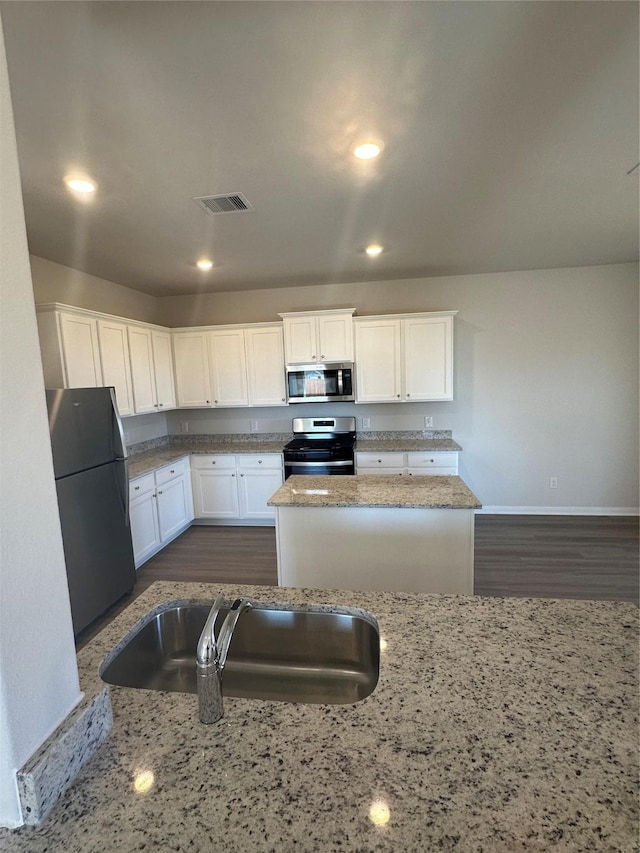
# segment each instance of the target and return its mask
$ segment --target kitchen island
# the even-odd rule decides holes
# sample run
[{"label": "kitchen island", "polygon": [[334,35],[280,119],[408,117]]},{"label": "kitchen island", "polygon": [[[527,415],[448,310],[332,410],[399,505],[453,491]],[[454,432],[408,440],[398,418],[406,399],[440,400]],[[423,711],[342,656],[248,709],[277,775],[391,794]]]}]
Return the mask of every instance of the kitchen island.
[{"label": "kitchen island", "polygon": [[155,583],[77,654],[82,690],[89,696],[104,687],[97,674],[102,659],[146,612],[172,599],[212,601],[220,587],[226,596],[248,595],[260,600],[362,607],[378,618],[382,640],[379,684],[371,695],[355,705],[306,705],[226,698],[224,720],[209,727],[198,723],[195,696],[112,687],[113,732],[41,826],[0,831],[2,853],[113,853],[226,850],[232,853],[367,851],[499,851],[632,851],[637,849],[638,609],[624,603],[516,599]]},{"label": "kitchen island", "polygon": [[474,510],[482,505],[459,476],[357,476],[290,476],[267,503],[276,508],[276,531],[278,584],[287,586],[459,594],[473,594]]}]

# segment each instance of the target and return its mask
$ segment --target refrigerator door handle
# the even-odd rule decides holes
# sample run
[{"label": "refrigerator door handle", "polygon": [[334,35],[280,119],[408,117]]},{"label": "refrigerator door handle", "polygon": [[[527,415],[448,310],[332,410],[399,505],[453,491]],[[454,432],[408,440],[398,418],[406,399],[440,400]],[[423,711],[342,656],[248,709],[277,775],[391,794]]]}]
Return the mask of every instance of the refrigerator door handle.
[{"label": "refrigerator door handle", "polygon": [[127,458],[127,450],[125,442],[122,421],[119,414],[114,387],[110,387],[109,390],[113,408],[115,429],[114,432],[115,456],[118,460]]},{"label": "refrigerator door handle", "polygon": [[119,480],[119,488],[121,495],[125,524],[128,527],[130,527],[130,503],[129,486],[128,465],[128,461],[126,458],[118,461],[117,469],[120,473]]}]

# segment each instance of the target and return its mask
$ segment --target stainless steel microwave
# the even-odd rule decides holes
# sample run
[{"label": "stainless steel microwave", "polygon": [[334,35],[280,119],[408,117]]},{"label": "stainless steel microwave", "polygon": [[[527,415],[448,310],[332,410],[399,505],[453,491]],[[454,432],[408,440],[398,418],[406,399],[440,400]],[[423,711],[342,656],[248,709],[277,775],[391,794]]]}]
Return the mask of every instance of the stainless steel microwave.
[{"label": "stainless steel microwave", "polygon": [[339,363],[329,363],[294,365],[286,365],[287,392],[288,403],[353,401],[355,397],[355,385],[354,366],[352,362],[343,362]]}]

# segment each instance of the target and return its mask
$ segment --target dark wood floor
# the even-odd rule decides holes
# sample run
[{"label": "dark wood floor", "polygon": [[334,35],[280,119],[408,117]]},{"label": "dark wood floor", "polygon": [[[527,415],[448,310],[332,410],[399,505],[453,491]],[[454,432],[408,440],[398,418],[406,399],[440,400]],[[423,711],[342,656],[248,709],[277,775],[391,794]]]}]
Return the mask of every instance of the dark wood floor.
[{"label": "dark wood floor", "polygon": [[[477,515],[475,522],[475,593],[479,595],[500,596],[569,598],[639,602],[639,519],[635,517],[601,517]],[[275,531],[269,527],[215,527],[193,526],[140,569],[133,596],[140,594],[153,582],[161,580],[172,581],[277,585]],[[131,601],[129,595],[78,637],[78,647],[82,646]]]}]

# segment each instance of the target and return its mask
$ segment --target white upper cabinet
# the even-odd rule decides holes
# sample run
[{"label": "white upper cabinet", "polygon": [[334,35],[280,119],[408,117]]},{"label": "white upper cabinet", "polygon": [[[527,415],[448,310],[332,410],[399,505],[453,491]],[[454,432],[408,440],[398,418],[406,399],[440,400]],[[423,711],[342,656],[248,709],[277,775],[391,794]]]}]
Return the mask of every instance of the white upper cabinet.
[{"label": "white upper cabinet", "polygon": [[278,314],[283,320],[286,364],[304,363],[353,361],[353,314],[355,309],[338,309],[329,311],[299,312]]},{"label": "white upper cabinet", "polygon": [[401,331],[400,320],[377,318],[358,321],[355,325],[356,355],[356,393],[358,402],[379,402],[400,401],[402,386]]},{"label": "white upper cabinet", "polygon": [[405,397],[406,401],[419,400],[453,400],[453,315],[428,317],[422,316],[413,317],[403,320]]},{"label": "white upper cabinet", "polygon": [[209,332],[209,339],[213,396],[214,405],[221,407],[237,407],[249,405],[247,385],[247,371],[244,338],[244,332],[240,329]]},{"label": "white upper cabinet", "polygon": [[453,400],[453,318],[457,312],[439,312],[431,314],[419,314],[355,319],[357,403]]},{"label": "white upper cabinet", "polygon": [[55,305],[37,306],[37,321],[45,384],[46,388],[59,388],[98,387],[103,384],[98,340],[97,321],[94,317],[81,314],[69,313],[55,310]]},{"label": "white upper cabinet", "polygon": [[165,410],[175,408],[175,397],[170,333],[139,326],[129,326],[128,331],[134,405],[136,414]]},{"label": "white upper cabinet", "polygon": [[283,329],[280,323],[261,326],[251,327],[244,330],[247,362],[247,377],[250,406],[287,406],[284,365]]},{"label": "white upper cabinet", "polygon": [[157,400],[159,409],[171,409],[176,407],[176,402],[173,359],[172,355],[171,336],[169,332],[152,330],[152,341],[153,359]]},{"label": "white upper cabinet", "polygon": [[278,323],[243,327],[175,331],[173,335],[175,359],[176,384],[179,407],[210,407],[277,406],[286,405],[282,325]]},{"label": "white upper cabinet", "polygon": [[129,349],[128,344],[127,328],[125,324],[107,320],[98,320],[98,333],[102,370],[103,385],[108,386],[114,386],[118,408],[120,415],[134,415]]},{"label": "white upper cabinet", "polygon": [[130,326],[128,332],[131,363],[132,381],[135,412],[138,414],[157,411],[157,399],[155,385],[151,331],[143,327]]},{"label": "white upper cabinet", "polygon": [[212,405],[212,398],[208,337],[208,331],[182,331],[173,333],[173,342],[175,362],[176,390],[178,407],[208,407]]}]

